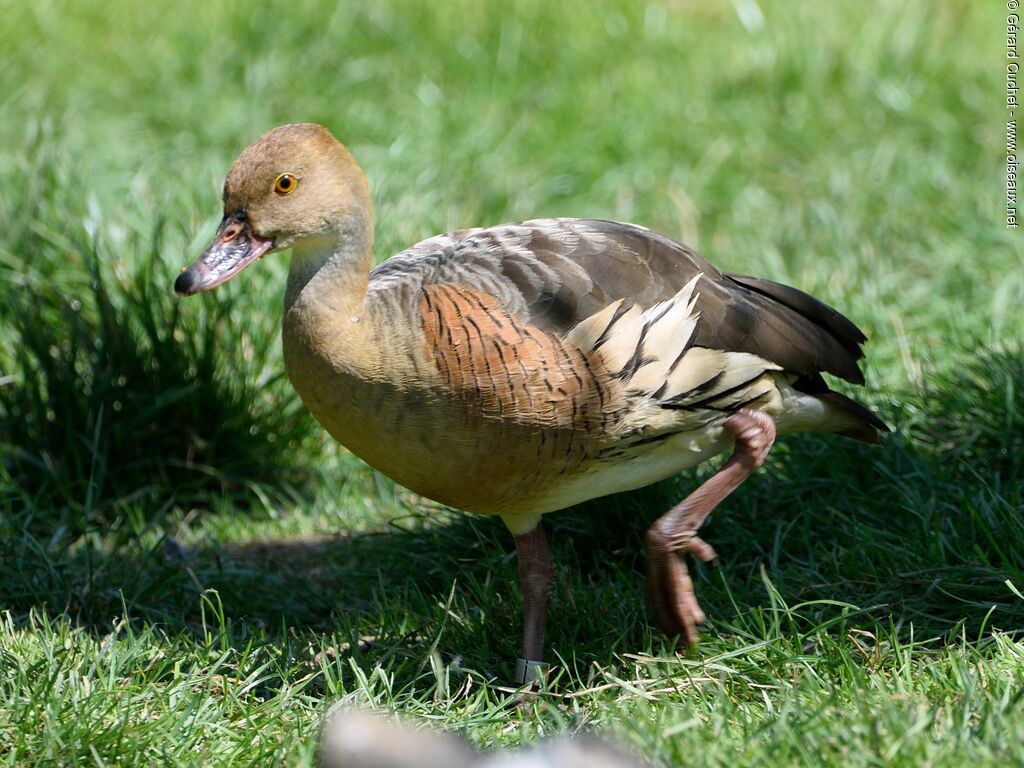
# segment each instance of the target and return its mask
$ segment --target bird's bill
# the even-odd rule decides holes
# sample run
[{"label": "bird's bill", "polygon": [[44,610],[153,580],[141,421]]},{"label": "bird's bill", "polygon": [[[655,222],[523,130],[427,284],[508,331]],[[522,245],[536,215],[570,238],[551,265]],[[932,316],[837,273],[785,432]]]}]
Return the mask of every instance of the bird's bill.
[{"label": "bird's bill", "polygon": [[193,264],[182,272],[175,281],[174,289],[177,294],[187,296],[209,290],[228,280],[271,250],[274,244],[273,238],[260,237],[254,233],[243,211],[225,215],[211,245],[206,250]]}]

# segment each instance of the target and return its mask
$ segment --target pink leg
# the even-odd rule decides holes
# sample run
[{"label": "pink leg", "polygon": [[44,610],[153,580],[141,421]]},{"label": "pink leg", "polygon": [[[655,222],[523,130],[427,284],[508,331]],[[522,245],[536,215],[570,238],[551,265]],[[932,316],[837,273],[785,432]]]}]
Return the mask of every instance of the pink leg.
[{"label": "pink leg", "polygon": [[684,557],[688,551],[706,563],[716,558],[715,551],[696,534],[709,513],[762,464],[776,437],[775,422],[764,412],[742,409],[726,419],[723,427],[735,436],[734,452],[724,466],[686,498],[657,520],[647,532],[648,576],[647,584],[648,598],[659,627],[669,636],[680,636],[692,646],[698,642],[697,626],[706,618],[697,601]]},{"label": "pink leg", "polygon": [[515,542],[518,561],[518,572],[524,604],[522,658],[528,661],[540,662],[543,657],[543,648],[546,619],[554,578],[554,565],[542,526],[538,526],[528,533],[515,536]]}]

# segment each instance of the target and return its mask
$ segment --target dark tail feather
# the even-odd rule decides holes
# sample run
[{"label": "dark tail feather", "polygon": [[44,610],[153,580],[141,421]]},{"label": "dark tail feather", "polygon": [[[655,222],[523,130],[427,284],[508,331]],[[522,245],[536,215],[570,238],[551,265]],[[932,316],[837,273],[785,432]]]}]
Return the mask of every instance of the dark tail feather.
[{"label": "dark tail feather", "polygon": [[828,391],[815,395],[819,399],[852,416],[860,422],[836,433],[868,444],[877,444],[879,441],[878,432],[891,432],[889,427],[874,413],[859,403],[844,395],[833,391]]},{"label": "dark tail feather", "polygon": [[806,334],[813,328],[815,332],[821,334],[816,342],[817,354],[821,355],[819,370],[825,370],[857,384],[864,384],[864,378],[856,362],[864,356],[861,346],[867,338],[858,327],[838,311],[812,296],[796,288],[764,279],[728,273],[726,277],[757,296],[787,308],[812,325],[797,328],[797,332]]}]

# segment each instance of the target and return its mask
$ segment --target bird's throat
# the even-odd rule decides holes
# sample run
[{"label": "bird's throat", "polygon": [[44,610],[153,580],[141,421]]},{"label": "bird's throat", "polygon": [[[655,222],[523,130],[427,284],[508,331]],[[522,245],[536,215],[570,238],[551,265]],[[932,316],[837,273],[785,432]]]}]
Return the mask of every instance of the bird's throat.
[{"label": "bird's throat", "polygon": [[334,313],[358,316],[366,295],[372,258],[372,239],[358,233],[331,233],[304,239],[293,247],[285,295],[285,313],[311,310],[314,303]]}]

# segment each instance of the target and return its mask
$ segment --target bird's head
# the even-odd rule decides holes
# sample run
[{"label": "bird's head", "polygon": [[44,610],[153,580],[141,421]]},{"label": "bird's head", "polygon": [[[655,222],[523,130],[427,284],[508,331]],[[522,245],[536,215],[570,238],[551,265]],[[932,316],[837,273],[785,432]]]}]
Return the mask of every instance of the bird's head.
[{"label": "bird's head", "polygon": [[180,295],[192,295],[216,287],[268,253],[361,235],[370,222],[370,200],[365,178],[350,154],[324,127],[312,124],[293,124],[274,128],[245,149],[231,167],[223,188],[223,217],[213,241],[203,254],[176,279],[174,289]]}]

